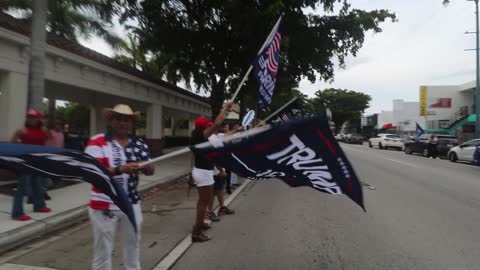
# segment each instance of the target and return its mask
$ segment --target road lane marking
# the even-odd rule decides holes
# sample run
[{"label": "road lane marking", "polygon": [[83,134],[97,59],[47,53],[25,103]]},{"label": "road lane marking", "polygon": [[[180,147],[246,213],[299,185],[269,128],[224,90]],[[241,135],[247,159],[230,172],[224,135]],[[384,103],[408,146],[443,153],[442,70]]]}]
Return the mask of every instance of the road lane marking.
[{"label": "road lane marking", "polygon": [[[187,250],[192,244],[191,238],[191,234],[189,234],[160,261],[152,270],[167,270],[171,268],[176,262]],[[241,186],[234,191],[224,202],[225,206],[228,206],[245,188],[252,180],[245,179]]]},{"label": "road lane marking", "polygon": [[387,160],[398,163],[403,165],[410,166],[415,168],[419,168],[419,167],[412,164],[396,160],[387,158],[385,159]]},{"label": "road lane marking", "polygon": [[[417,166],[409,163],[393,159],[388,158],[384,158],[384,159],[397,163],[404,165],[409,166],[416,168],[421,168]],[[346,147],[350,152],[350,150],[358,152],[364,153],[367,151],[362,151],[355,148]]]}]

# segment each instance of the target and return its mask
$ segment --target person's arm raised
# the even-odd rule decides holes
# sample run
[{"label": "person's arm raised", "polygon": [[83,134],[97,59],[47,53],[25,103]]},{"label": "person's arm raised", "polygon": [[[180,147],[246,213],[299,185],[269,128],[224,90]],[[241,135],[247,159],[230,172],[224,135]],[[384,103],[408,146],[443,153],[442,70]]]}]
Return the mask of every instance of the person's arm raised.
[{"label": "person's arm raised", "polygon": [[203,132],[204,138],[206,138],[206,139],[212,135],[213,134],[217,132],[223,122],[229,111],[232,107],[233,106],[233,102],[232,101],[224,104],[221,111],[220,112],[217,116],[212,126],[206,128]]}]

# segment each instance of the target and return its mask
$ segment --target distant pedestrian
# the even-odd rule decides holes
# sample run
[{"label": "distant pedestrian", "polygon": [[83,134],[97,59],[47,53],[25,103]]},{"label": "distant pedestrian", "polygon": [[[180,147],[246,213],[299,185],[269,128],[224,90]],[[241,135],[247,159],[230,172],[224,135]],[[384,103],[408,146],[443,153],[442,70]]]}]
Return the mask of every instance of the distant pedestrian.
[{"label": "distant pedestrian", "polygon": [[53,128],[48,130],[48,136],[46,142],[46,146],[53,147],[58,147],[62,148],[65,146],[65,142],[64,131],[63,123],[60,119],[56,119],[54,122]]},{"label": "distant pedestrian", "polygon": [[[214,174],[214,164],[204,157],[198,154],[194,154],[194,166],[192,172],[192,176],[195,182],[198,192],[199,197],[198,197],[196,217],[192,232],[192,242],[201,242],[208,241],[210,238],[202,232],[206,228],[210,227],[203,222],[206,215],[209,205],[213,199],[214,189],[213,190],[214,180],[213,178]],[[194,145],[208,141],[211,136],[212,135],[217,132],[228,112],[233,105],[233,102],[229,102],[224,104],[222,109],[216,118],[214,123],[210,127],[208,119],[202,116],[195,119],[195,128],[192,132],[192,139],[191,144]]]},{"label": "distant pedestrian", "polygon": [[428,153],[429,157],[434,159],[438,159],[438,148],[437,150],[438,143],[438,139],[436,135],[434,134],[432,134],[429,140],[428,145]]},{"label": "distant pedestrian", "polygon": [[[31,195],[34,212],[46,213],[51,212],[50,208],[46,207],[45,198],[45,191],[43,187],[45,186],[48,179],[44,176],[36,175],[20,175],[17,180],[17,187],[14,196],[13,207],[11,215],[12,218],[19,221],[26,221],[31,219],[30,215],[26,215],[23,209],[23,199],[25,195]],[[35,110],[32,109],[27,112],[26,121],[24,127],[15,132],[11,139],[11,143],[17,143],[37,145],[45,145],[47,138],[47,131],[43,125],[43,114]]]},{"label": "distant pedestrian", "polygon": [[143,140],[131,135],[134,126],[134,122],[139,116],[139,112],[133,112],[128,105],[119,104],[112,109],[105,109],[105,117],[110,131],[106,134],[98,134],[89,139],[85,152],[95,158],[108,169],[114,176],[115,181],[122,187],[127,194],[132,204],[137,226],[137,234],[127,216],[113,203],[109,197],[96,188],[92,188],[89,207],[89,215],[93,230],[94,238],[94,245],[92,270],[112,270],[112,254],[116,230],[119,226],[123,242],[123,262],[126,270],[140,270],[140,231],[143,218],[140,203],[141,199],[137,190],[139,179],[139,174],[152,175],[154,171],[154,165],[141,167],[139,162],[149,160],[148,148]]},{"label": "distant pedestrian", "polygon": [[73,149],[74,150],[83,151],[85,147],[85,145],[81,136],[79,133],[77,128],[75,124],[72,123],[68,125],[68,130],[65,134],[65,148]]}]

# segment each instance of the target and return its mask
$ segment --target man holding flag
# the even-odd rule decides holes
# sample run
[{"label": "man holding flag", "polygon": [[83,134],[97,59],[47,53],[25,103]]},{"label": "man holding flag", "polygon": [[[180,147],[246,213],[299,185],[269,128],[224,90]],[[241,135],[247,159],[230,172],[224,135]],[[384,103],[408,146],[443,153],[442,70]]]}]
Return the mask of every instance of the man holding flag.
[{"label": "man holding flag", "polygon": [[154,171],[153,164],[141,166],[139,162],[149,160],[148,147],[142,140],[130,135],[134,122],[139,117],[139,112],[133,112],[128,105],[119,104],[112,109],[105,109],[105,117],[111,128],[111,133],[94,135],[88,142],[85,152],[92,156],[109,169],[114,176],[114,180],[127,192],[129,200],[131,201],[136,222],[137,231],[135,231],[127,216],[113,203],[111,199],[97,188],[93,187],[91,192],[89,214],[94,234],[94,252],[92,270],[112,270],[112,253],[116,229],[119,225],[123,240],[123,254],[125,269],[130,270],[141,270],[139,249],[140,229],[142,221],[142,213],[140,205],[140,198],[137,189],[140,174],[152,175]]}]

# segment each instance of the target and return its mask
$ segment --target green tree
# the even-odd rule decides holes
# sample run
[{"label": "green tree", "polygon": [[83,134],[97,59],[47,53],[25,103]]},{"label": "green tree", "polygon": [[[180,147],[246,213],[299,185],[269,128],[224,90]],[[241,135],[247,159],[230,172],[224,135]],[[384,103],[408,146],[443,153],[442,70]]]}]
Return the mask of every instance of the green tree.
[{"label": "green tree", "polygon": [[312,101],[315,111],[322,111],[328,108],[332,111],[332,120],[337,128],[340,129],[345,122],[351,120],[359,120],[362,114],[369,106],[369,102],[371,101],[371,97],[366,94],[350,90],[335,89],[332,88],[321,91],[317,91]]},{"label": "green tree", "polygon": [[74,102],[70,102],[65,104],[65,106],[57,108],[55,113],[57,118],[63,120],[65,124],[75,124],[79,130],[81,130],[84,132],[89,130],[90,126],[90,111],[88,107]]},{"label": "green tree", "polygon": [[[217,113],[221,104],[229,96],[241,77],[252,62],[258,50],[280,14],[284,13],[284,19],[281,26],[282,38],[281,58],[277,84],[279,89],[292,89],[297,87],[300,80],[305,76],[314,83],[317,79],[330,80],[334,77],[334,58],[338,59],[341,67],[345,66],[344,58],[348,55],[355,55],[362,46],[366,31],[381,32],[379,24],[389,19],[395,20],[395,15],[385,10],[365,11],[351,8],[347,0],[234,0],[228,1],[144,0],[138,13],[139,26],[136,30],[142,47],[154,54],[173,56],[167,64],[167,76],[170,81],[193,81],[199,89],[209,91],[213,114]],[[242,93],[241,100],[254,93],[256,87],[247,85],[246,92]],[[339,3],[343,3],[339,12],[333,12]],[[306,13],[305,9],[313,9],[315,13]]]},{"label": "green tree", "polygon": [[[102,38],[115,48],[122,44],[122,40],[115,34],[111,31],[113,18],[117,15],[119,16],[125,13],[133,0],[111,0],[48,0],[47,27],[49,32],[66,38],[70,40],[76,40],[80,36],[88,39],[93,33]],[[34,14],[32,12],[32,0],[1,0],[0,5],[1,11],[13,11],[24,16],[24,18],[31,21]]]}]

